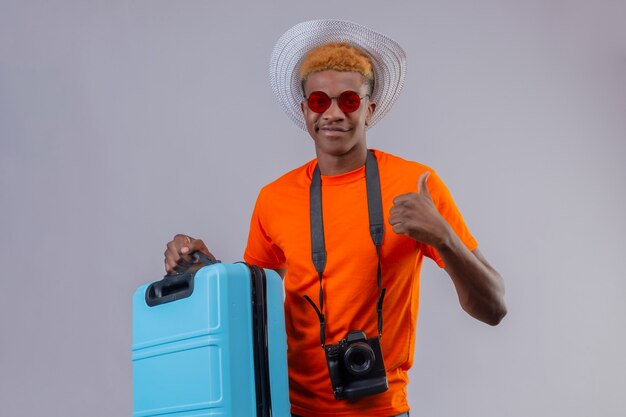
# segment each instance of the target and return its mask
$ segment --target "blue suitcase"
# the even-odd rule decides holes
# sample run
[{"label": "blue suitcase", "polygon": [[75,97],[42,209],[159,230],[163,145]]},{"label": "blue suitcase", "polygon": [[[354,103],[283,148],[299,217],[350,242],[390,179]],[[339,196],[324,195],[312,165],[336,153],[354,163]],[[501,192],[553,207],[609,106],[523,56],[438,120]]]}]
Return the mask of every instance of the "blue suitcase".
[{"label": "blue suitcase", "polygon": [[233,264],[216,263],[202,268],[195,272],[166,277],[162,280],[139,287],[133,297],[132,329],[133,417],[163,416],[168,417],[199,417],[212,416],[235,417],[290,417],[286,351],[286,335],[284,322],[282,281],[276,272],[241,263]]}]

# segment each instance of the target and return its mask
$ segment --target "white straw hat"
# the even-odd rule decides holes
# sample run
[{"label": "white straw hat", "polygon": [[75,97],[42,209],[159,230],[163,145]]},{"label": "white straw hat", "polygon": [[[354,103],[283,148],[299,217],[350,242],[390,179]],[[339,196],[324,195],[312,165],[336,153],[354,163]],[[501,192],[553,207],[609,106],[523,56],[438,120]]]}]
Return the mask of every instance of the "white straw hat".
[{"label": "white straw hat", "polygon": [[313,20],[297,24],[283,34],[277,42],[272,53],[270,65],[270,82],[274,93],[283,109],[294,123],[306,131],[306,127],[300,104],[303,98],[299,69],[304,57],[310,49],[332,42],[346,42],[363,50],[371,57],[374,74],[374,87],[371,98],[377,104],[368,127],[372,126],[388,112],[398,97],[404,83],[406,72],[406,55],[400,45],[388,37],[356,23],[340,20]]}]

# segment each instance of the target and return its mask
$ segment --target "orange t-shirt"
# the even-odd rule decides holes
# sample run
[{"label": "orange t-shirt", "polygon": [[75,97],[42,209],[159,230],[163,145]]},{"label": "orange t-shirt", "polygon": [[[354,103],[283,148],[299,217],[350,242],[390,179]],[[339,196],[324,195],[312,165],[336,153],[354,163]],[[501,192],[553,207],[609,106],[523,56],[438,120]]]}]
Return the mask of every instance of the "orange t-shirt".
[{"label": "orange t-shirt", "polygon": [[[431,171],[427,185],[436,207],[468,248],[473,251],[477,246],[444,183],[429,167],[375,150],[379,167],[385,232],[381,253],[382,285],[386,290],[383,308],[384,320],[382,350],[389,386],[388,392],[362,398],[352,402],[335,400],[320,339],[319,319],[311,305],[304,298],[305,294],[318,304],[319,279],[311,258],[309,196],[312,174],[318,161],[312,161],[288,173],[263,188],[258,197],[252,217],[247,247],[244,256],[246,262],[273,269],[286,268],[285,285],[285,316],[288,339],[288,360],[292,413],[305,417],[338,416],[390,416],[409,411],[406,397],[407,371],[412,366],[419,297],[419,273],[424,255],[433,259],[443,268],[443,262],[435,249],[393,231],[387,222],[393,199],[400,194],[417,191],[417,180],[424,171]],[[335,344],[351,330],[363,330],[369,338],[377,336],[377,254],[370,235],[366,192],[365,171],[363,166],[356,170],[335,176],[322,176],[322,206],[327,262],[323,277],[326,344]]]}]

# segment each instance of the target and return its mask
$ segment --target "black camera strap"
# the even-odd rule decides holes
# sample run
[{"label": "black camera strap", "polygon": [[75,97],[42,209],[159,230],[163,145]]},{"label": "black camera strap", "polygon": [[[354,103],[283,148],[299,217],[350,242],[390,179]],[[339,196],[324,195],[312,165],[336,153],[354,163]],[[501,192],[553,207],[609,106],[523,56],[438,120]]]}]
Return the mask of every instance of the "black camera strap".
[{"label": "black camera strap", "polygon": [[[384,232],[384,223],[380,182],[380,178],[377,161],[372,151],[368,151],[365,166],[370,235],[375,246],[378,260],[377,271],[377,283],[379,295],[377,304],[378,326],[378,335],[382,337],[383,318],[382,311],[385,290],[382,286],[382,275],[380,258]],[[323,313],[324,295],[322,282],[326,261],[326,253],[323,223],[322,205],[321,174],[318,165],[314,171],[310,188],[310,212],[312,255],[312,260],[319,277],[320,288],[319,293],[319,308],[306,294],[304,298],[314,307],[320,322],[320,340],[323,349],[325,345],[325,333],[326,321]]]}]

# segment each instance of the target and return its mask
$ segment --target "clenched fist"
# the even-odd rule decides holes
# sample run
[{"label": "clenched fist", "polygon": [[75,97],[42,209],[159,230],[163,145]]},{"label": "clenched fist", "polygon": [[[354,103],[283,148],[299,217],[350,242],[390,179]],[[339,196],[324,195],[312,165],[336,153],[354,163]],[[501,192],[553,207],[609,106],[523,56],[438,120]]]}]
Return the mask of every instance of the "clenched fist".
[{"label": "clenched fist", "polygon": [[202,252],[210,258],[215,259],[202,240],[192,238],[186,235],[181,234],[177,234],[172,241],[168,242],[164,257],[165,269],[168,274],[172,274],[188,268],[196,262],[192,255],[195,252]]}]

